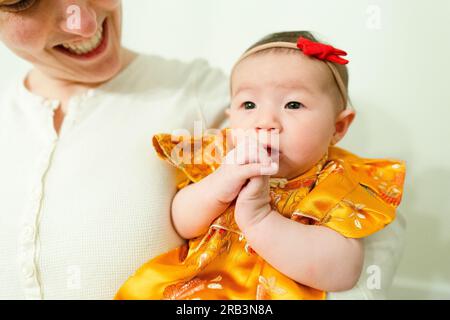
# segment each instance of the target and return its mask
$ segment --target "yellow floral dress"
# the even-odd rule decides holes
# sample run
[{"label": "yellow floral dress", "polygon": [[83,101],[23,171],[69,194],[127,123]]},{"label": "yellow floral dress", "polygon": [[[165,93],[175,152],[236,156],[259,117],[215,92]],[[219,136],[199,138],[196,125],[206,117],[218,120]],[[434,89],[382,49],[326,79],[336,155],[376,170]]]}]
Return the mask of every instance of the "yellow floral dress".
[{"label": "yellow floral dress", "polygon": [[[185,299],[189,300],[210,299],[252,300],[265,299],[326,299],[326,292],[303,285],[290,279],[278,271],[254,252],[237,226],[234,220],[234,205],[231,205],[224,213],[213,222],[206,234],[191,240],[187,244],[155,258],[145,264],[123,284],[117,293],[115,299]],[[348,238],[360,238],[365,237],[381,229],[394,220],[396,208],[401,200],[405,174],[405,165],[403,161],[388,159],[363,159],[340,148],[331,146],[327,154],[318,164],[302,175],[289,181],[285,179],[270,179],[272,207],[282,215],[293,220],[313,227],[319,225],[328,227]],[[179,168],[186,175],[186,180],[179,188],[200,180],[218,168],[219,161],[230,147],[221,139],[217,139],[217,135],[204,136],[200,139],[183,139],[174,142],[170,135],[160,134],[153,137],[153,144],[159,156]],[[182,144],[193,151],[189,156],[192,164],[181,163],[181,154],[186,153],[175,149]],[[222,135],[228,134],[223,130]],[[205,150],[209,150],[206,156]]]}]

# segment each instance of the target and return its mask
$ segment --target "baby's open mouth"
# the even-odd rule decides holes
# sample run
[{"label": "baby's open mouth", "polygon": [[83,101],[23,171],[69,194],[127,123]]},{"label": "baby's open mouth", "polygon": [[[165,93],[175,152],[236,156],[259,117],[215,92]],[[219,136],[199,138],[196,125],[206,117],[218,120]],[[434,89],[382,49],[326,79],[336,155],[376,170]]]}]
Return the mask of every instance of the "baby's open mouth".
[{"label": "baby's open mouth", "polygon": [[279,149],[274,148],[270,145],[267,145],[263,147],[266,149],[266,150],[269,156],[270,157],[275,156],[279,156],[281,153]]},{"label": "baby's open mouth", "polygon": [[55,49],[65,54],[73,57],[82,58],[90,58],[98,55],[104,51],[106,47],[108,35],[107,30],[106,18],[103,23],[99,26],[95,34],[91,38],[81,41],[73,43],[68,42],[55,46]]}]

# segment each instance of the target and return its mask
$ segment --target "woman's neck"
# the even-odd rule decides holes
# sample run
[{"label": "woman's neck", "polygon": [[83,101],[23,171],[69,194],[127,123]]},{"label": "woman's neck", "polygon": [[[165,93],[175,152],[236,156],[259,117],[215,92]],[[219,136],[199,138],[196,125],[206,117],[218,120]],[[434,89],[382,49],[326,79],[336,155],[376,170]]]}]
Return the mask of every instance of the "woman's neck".
[{"label": "woman's neck", "polygon": [[[39,96],[49,99],[59,100],[64,105],[71,97],[82,94],[84,92],[89,89],[95,88],[113,79],[98,83],[85,83],[61,79],[56,78],[46,74],[37,68],[34,68],[28,75],[25,81],[25,87],[31,92]],[[132,62],[137,55],[137,54],[126,49],[122,49],[122,65],[120,71],[114,76],[116,76]]]}]

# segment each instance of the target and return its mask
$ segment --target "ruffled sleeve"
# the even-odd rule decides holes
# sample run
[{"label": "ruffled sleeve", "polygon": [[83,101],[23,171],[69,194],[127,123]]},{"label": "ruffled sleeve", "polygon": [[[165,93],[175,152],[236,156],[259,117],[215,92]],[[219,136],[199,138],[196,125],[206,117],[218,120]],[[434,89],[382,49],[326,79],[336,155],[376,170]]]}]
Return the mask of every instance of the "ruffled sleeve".
[{"label": "ruffled sleeve", "polygon": [[210,134],[199,137],[190,137],[176,136],[162,133],[154,135],[153,140],[153,146],[158,156],[172,165],[176,167],[184,174],[185,178],[178,186],[179,190],[192,182],[197,182],[215,171],[220,165],[222,159],[226,151],[226,130],[223,130],[216,134]]},{"label": "ruffled sleeve", "polygon": [[298,209],[299,214],[316,220],[316,225],[322,225],[330,228],[349,238],[362,238],[379,231],[394,220],[396,209],[400,203],[402,197],[405,174],[405,162],[391,159],[368,159],[360,158],[340,148],[331,147],[329,151],[329,161],[319,176],[316,187],[300,202]]}]

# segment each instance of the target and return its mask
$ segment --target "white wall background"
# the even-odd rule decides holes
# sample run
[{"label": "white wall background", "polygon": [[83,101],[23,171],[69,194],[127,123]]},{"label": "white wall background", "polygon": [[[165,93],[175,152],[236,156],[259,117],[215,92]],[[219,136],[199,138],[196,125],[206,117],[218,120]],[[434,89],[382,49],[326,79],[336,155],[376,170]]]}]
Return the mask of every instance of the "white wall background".
[{"label": "white wall background", "polygon": [[[342,145],[358,154],[370,157],[395,157],[408,160],[407,185],[401,209],[408,221],[407,246],[390,295],[391,298],[450,298],[450,161],[450,123],[450,1],[444,0],[237,0],[124,0],[124,45],[141,52],[156,53],[185,60],[201,56],[227,72],[244,49],[267,33],[286,30],[313,30],[318,35],[350,53],[350,92],[358,114],[357,120]],[[10,75],[25,70],[28,66],[16,58],[0,45],[0,87],[10,80]]]}]

